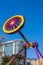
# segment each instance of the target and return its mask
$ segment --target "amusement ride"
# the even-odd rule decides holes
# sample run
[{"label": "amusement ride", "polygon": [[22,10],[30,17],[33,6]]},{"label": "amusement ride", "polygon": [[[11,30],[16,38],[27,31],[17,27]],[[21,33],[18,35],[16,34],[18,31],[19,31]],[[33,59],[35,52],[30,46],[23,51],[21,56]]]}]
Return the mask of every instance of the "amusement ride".
[{"label": "amusement ride", "polygon": [[25,22],[24,17],[21,15],[16,15],[14,16],[13,16],[6,21],[3,26],[3,31],[8,34],[12,34],[16,32],[18,32],[21,36],[26,44],[23,44],[23,48],[13,57],[11,59],[6,65],[10,65],[12,62],[12,61],[16,60],[17,56],[19,56],[19,55],[24,49],[24,58],[23,56],[24,60],[24,65],[26,65],[26,49],[29,48],[34,48],[35,51],[38,59],[38,64],[41,65],[42,65],[42,62],[40,60],[40,55],[42,59],[43,57],[43,56],[40,52],[38,48],[38,42],[32,42],[30,43],[23,34],[20,30],[23,26]]}]

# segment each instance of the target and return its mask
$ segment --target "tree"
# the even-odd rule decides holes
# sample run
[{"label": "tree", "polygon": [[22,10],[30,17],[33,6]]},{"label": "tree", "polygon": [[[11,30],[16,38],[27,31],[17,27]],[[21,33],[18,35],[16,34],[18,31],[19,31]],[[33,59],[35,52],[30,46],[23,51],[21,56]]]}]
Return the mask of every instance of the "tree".
[{"label": "tree", "polygon": [[0,36],[0,43],[3,43],[1,42],[6,41],[6,37],[4,36]]},{"label": "tree", "polygon": [[[6,65],[10,60],[13,56],[16,56],[14,55],[10,55],[12,56],[6,55],[3,57],[2,56],[2,61],[1,65]],[[21,53],[18,57],[17,55],[17,59],[13,61],[12,62],[10,65],[23,65],[19,62],[23,59],[23,55]]]},{"label": "tree", "polygon": [[10,59],[10,56],[8,55],[4,55],[6,56],[2,57],[2,61],[1,65],[6,65],[6,63],[8,63]]}]

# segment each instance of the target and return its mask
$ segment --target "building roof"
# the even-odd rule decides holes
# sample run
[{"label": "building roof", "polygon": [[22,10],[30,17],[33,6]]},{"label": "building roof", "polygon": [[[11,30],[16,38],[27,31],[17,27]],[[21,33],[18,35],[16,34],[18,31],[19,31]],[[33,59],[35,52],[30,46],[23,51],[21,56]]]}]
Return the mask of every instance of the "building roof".
[{"label": "building roof", "polygon": [[5,44],[10,44],[14,42],[19,42],[17,41],[23,42],[25,40],[17,39],[15,40],[13,40],[0,43],[0,46],[7,45]]}]

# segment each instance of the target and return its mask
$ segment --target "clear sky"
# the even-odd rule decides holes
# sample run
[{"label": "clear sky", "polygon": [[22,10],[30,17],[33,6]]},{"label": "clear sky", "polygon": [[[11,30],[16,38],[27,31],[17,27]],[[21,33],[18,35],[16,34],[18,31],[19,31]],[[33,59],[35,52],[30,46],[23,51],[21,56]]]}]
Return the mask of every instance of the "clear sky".
[{"label": "clear sky", "polygon": [[[42,54],[43,54],[43,0],[0,0],[0,36],[6,36],[6,39],[11,40],[18,39],[22,39],[22,38],[18,33],[12,34],[14,35],[9,35],[3,32],[2,28],[4,23],[8,18],[17,14],[22,15],[25,17],[25,24],[23,28],[21,30],[24,35],[25,35],[28,40],[28,41],[32,42],[33,41],[37,41],[39,44],[39,48]],[[27,53],[27,57],[34,58],[36,58],[35,52],[32,48],[28,50]]]}]

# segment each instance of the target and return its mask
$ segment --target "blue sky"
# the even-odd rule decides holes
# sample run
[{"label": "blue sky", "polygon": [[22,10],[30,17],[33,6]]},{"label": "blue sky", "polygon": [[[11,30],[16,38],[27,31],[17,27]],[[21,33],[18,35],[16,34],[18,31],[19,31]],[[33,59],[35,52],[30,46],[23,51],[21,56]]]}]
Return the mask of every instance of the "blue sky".
[{"label": "blue sky", "polygon": [[[30,42],[37,41],[39,44],[39,48],[42,54],[43,54],[43,0],[0,0],[0,36],[5,36],[7,40],[21,39],[23,38],[17,33],[13,34],[14,35],[9,35],[3,32],[2,28],[4,23],[8,18],[17,14],[22,15],[25,17],[25,24],[23,28],[21,30],[24,35],[25,35],[29,42],[30,40]],[[37,58],[36,57],[34,49],[32,49],[32,48],[28,50],[27,53],[27,57],[33,58]]]}]

